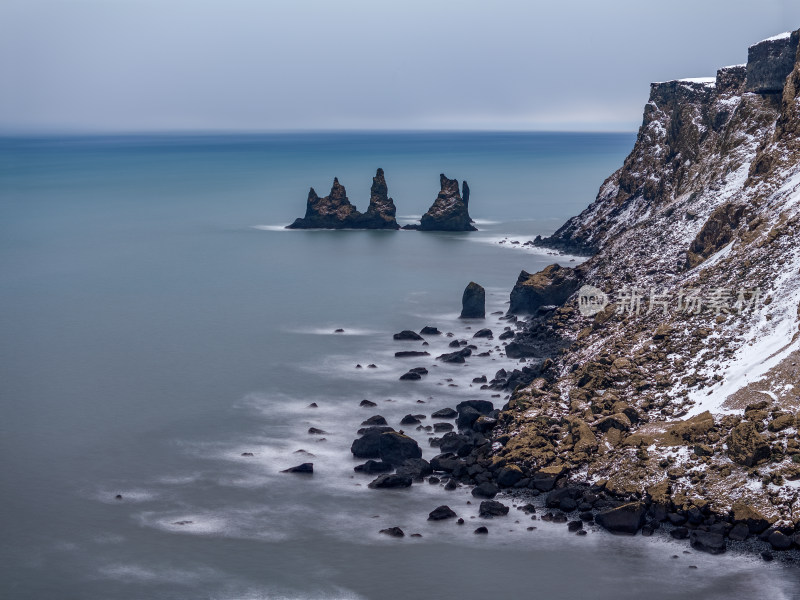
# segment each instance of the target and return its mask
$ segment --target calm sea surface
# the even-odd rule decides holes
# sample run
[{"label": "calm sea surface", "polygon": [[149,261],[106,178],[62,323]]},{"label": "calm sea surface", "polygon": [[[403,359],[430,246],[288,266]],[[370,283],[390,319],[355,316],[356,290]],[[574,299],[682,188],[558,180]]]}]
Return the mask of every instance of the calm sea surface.
[{"label": "calm sea surface", "polygon": [[[504,401],[470,385],[472,377],[516,364],[499,355],[470,359],[467,366],[432,366],[450,339],[429,339],[431,358],[399,360],[393,354],[420,344],[392,342],[392,332],[432,325],[466,338],[481,325],[457,320],[462,290],[471,279],[487,287],[489,311],[503,311],[519,270],[536,271],[556,258],[498,242],[548,233],[592,201],[601,182],[619,166],[634,142],[632,134],[425,134],[324,134],[249,136],[164,136],[0,139],[0,597],[9,599],[514,598],[793,598],[800,582],[797,570],[731,555],[716,557],[683,553],[689,546],[656,538],[618,538],[594,531],[582,538],[513,510],[508,518],[483,522],[466,489],[449,492],[427,482],[399,492],[367,490],[368,477],[355,474],[348,448],[362,419],[382,413],[396,429],[403,414],[431,412],[470,397]],[[374,169],[382,166],[402,223],[421,215],[437,195],[439,173],[470,181],[471,212],[481,231],[469,234],[349,231],[284,231],[281,227],[304,213],[309,185],[324,196],[337,175],[358,208],[365,211]],[[428,511],[446,502],[468,523],[426,523]],[[308,460],[316,465],[312,478],[278,474],[280,470]],[[398,382],[400,373],[424,365],[432,372],[421,382]],[[390,525],[424,537],[394,540],[377,533]],[[411,431],[431,458],[425,432]],[[492,315],[485,322],[497,332],[505,325]],[[474,536],[477,524],[487,524],[490,536]],[[362,398],[379,403],[375,409],[358,408]],[[326,430],[325,435],[308,435],[311,426]]]}]

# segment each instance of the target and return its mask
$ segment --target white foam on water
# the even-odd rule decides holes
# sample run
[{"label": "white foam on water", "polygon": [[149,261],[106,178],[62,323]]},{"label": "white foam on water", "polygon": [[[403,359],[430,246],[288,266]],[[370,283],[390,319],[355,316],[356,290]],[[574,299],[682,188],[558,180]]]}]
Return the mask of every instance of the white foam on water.
[{"label": "white foam on water", "polygon": [[297,231],[299,230],[287,229],[287,227],[290,223],[274,225],[259,225],[251,226],[251,228],[264,231]]},{"label": "white foam on water", "polygon": [[[383,331],[356,327],[349,327],[342,325],[332,325],[323,327],[305,327],[285,329],[284,331],[297,334],[314,335],[352,336],[366,336],[387,333]],[[344,331],[337,332],[336,329],[343,329]]]},{"label": "white foam on water", "polygon": [[[159,499],[159,493],[155,490],[139,488],[129,489],[119,488],[113,489],[97,489],[90,495],[96,500],[108,504],[112,504],[125,502],[130,503],[142,503],[154,501]],[[122,500],[116,499],[118,494],[122,495]]]},{"label": "white foam on water", "polygon": [[127,583],[151,583],[194,584],[213,581],[219,579],[220,573],[210,568],[202,568],[190,570],[148,566],[122,563],[113,563],[99,568],[97,574],[100,578],[111,579]]}]

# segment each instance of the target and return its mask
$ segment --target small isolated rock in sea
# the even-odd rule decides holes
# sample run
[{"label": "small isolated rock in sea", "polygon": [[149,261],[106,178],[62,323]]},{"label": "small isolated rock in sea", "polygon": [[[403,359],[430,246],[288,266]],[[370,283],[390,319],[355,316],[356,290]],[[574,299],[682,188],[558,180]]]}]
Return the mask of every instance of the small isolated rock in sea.
[{"label": "small isolated rock in sea", "polygon": [[410,414],[408,414],[401,419],[400,424],[403,425],[411,425],[418,424],[422,421],[415,416]]},{"label": "small isolated rock in sea", "polygon": [[446,353],[441,355],[436,359],[446,363],[457,364],[466,363],[466,358],[472,355],[472,351],[469,347],[450,353]]},{"label": "small isolated rock in sea", "polygon": [[413,371],[410,371],[400,376],[399,380],[404,381],[414,381],[421,380],[422,376],[418,373]]},{"label": "small isolated rock in sea", "polygon": [[417,442],[413,439],[398,432],[384,432],[379,437],[379,455],[382,460],[391,464],[399,465],[410,459],[414,459],[421,458],[422,454],[421,450]]},{"label": "small isolated rock in sea", "polygon": [[497,516],[503,516],[507,515],[509,511],[509,507],[495,500],[486,500],[481,502],[479,509],[479,516],[483,518],[491,518]]},{"label": "small isolated rock in sea", "polygon": [[475,534],[488,534],[488,528],[484,526],[477,527],[474,531]]},{"label": "small isolated rock in sea", "polygon": [[375,402],[365,399],[360,402],[359,406],[364,407],[373,407],[377,406],[377,402],[376,404]]},{"label": "small isolated rock in sea", "polygon": [[299,465],[289,468],[280,472],[284,473],[294,473],[309,474],[313,473],[313,463],[303,463]]},{"label": "small isolated rock in sea", "polygon": [[485,288],[474,282],[470,282],[465,289],[462,298],[462,311],[459,318],[466,319],[481,319],[485,318]]},{"label": "small isolated rock in sea", "polygon": [[407,475],[387,474],[381,474],[367,486],[372,489],[387,489],[406,488],[412,486],[412,477]]},{"label": "small isolated rock in sea", "polygon": [[122,500],[123,498],[124,497],[120,494],[117,494],[115,497],[116,500]]},{"label": "small isolated rock in sea", "polygon": [[436,521],[448,519],[457,517],[457,515],[448,505],[442,505],[431,511],[428,517],[428,521]]},{"label": "small isolated rock in sea", "polygon": [[424,336],[425,335],[441,335],[442,332],[437,328],[432,326],[426,326],[421,329],[420,334]]},{"label": "small isolated rock in sea", "polygon": [[344,329],[340,328],[334,330],[334,333],[344,333],[345,331]]},{"label": "small isolated rock in sea", "polygon": [[315,435],[325,435],[328,433],[327,432],[321,429],[313,427],[312,427],[308,429],[308,434]]},{"label": "small isolated rock in sea", "polygon": [[255,455],[251,452],[244,452],[240,454],[242,455],[240,456],[245,457],[252,457]]},{"label": "small isolated rock in sea", "polygon": [[395,357],[398,358],[421,357],[431,355],[426,351],[399,351],[395,353]]},{"label": "small isolated rock in sea", "polygon": [[404,330],[400,332],[393,335],[393,339],[397,341],[424,341],[424,338],[415,332],[410,330]]},{"label": "small isolated rock in sea", "polygon": [[405,535],[402,529],[398,527],[390,527],[392,528],[381,529],[379,533],[392,537],[401,538]]}]

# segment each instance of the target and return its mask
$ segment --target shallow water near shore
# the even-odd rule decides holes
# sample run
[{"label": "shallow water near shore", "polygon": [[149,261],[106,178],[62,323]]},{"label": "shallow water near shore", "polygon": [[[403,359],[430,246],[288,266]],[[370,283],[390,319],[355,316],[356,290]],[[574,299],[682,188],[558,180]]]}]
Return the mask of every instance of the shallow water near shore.
[{"label": "shallow water near shore", "polygon": [[[451,338],[431,335],[428,343],[391,341],[393,332],[433,325],[463,340],[485,325],[498,334],[508,323],[488,314],[486,322],[458,320],[462,288],[473,279],[488,288],[488,312],[503,311],[519,270],[537,271],[557,257],[510,244],[549,231],[592,201],[602,180],[621,164],[635,137],[629,134],[309,134],[303,135],[0,139],[0,387],[2,391],[0,495],[0,596],[11,598],[484,598],[490,595],[560,598],[794,598],[800,577],[796,568],[737,555],[705,556],[667,538],[614,537],[595,530],[580,538],[561,525],[534,521],[513,507],[508,517],[482,520],[465,487],[452,492],[426,483],[395,491],[368,490],[369,477],[355,474],[349,448],[362,419],[381,413],[395,429],[404,414],[431,412],[473,397],[505,403],[470,380],[514,365],[488,340],[475,342],[489,357],[471,357],[465,366],[435,364]],[[470,181],[471,211],[481,231],[470,234],[350,231],[286,231],[281,227],[304,212],[308,185],[325,194],[337,175],[358,208],[364,211],[375,168],[383,167],[402,222],[425,211],[438,191],[438,172]],[[446,502],[468,523],[427,523],[430,510]],[[280,474],[280,470],[309,460],[316,466],[313,477]],[[419,382],[398,382],[399,375],[419,365],[431,372]],[[395,350],[429,350],[429,357],[395,359]],[[398,541],[377,532],[398,525],[408,536]],[[431,458],[426,432],[407,428]],[[489,527],[489,536],[473,535],[478,524]],[[359,408],[362,398],[378,403],[375,408]],[[309,426],[327,433],[309,436]]]}]

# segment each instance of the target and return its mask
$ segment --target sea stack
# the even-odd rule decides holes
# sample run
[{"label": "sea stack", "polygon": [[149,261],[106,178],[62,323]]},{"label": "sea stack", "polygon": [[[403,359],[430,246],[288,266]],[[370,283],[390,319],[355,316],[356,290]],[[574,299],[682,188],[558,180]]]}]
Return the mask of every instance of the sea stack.
[{"label": "sea stack", "polygon": [[352,228],[362,215],[358,212],[355,206],[351,204],[346,194],[345,187],[339,183],[338,178],[334,178],[332,187],[328,196],[320,198],[312,187],[309,192],[307,202],[305,217],[296,219],[291,225],[286,227],[290,229],[301,229],[324,228],[331,229]]},{"label": "sea stack", "polygon": [[485,288],[474,282],[470,282],[464,291],[462,298],[462,310],[460,318],[477,318],[481,319],[485,318]]},{"label": "sea stack", "polygon": [[393,199],[388,196],[388,187],[385,180],[384,172],[382,168],[378,168],[371,187],[370,203],[367,211],[361,218],[361,227],[372,229],[400,229],[396,221],[396,208],[394,204]]},{"label": "sea stack", "polygon": [[458,179],[448,179],[444,174],[440,174],[440,191],[434,203],[422,217],[419,225],[407,225],[403,229],[415,229],[425,231],[476,231],[468,212],[469,187],[466,181],[463,182],[463,198],[459,188]]}]

